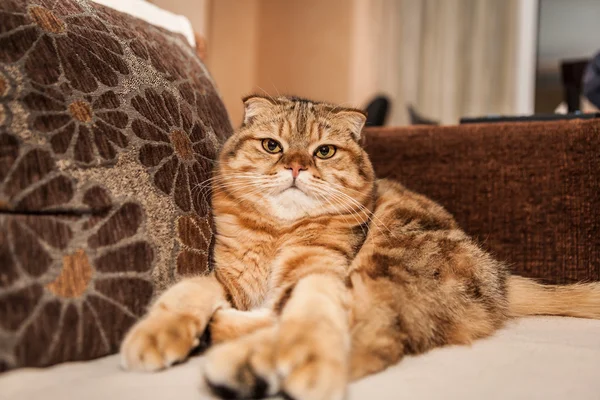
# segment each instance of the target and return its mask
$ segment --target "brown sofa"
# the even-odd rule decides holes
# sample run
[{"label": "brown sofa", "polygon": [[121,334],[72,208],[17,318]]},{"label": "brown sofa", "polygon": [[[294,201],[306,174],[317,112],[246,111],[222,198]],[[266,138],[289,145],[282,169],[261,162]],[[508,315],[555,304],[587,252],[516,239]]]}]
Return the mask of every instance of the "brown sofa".
[{"label": "brown sofa", "polygon": [[[499,257],[508,262],[516,273],[540,278],[550,282],[567,282],[579,280],[598,280],[600,264],[598,239],[600,172],[598,122],[571,121],[563,123],[488,125],[426,128],[395,128],[371,129],[365,132],[364,142],[379,175],[398,179],[407,185],[438,200],[455,214],[462,226]],[[600,368],[600,321],[566,318],[536,317],[512,322],[491,338],[479,341],[470,347],[455,347],[438,349],[424,355],[408,359],[382,373],[351,384],[350,399],[481,399],[566,399],[597,399],[600,387],[597,375]],[[128,398],[165,399],[176,395],[179,400],[200,399],[197,389],[203,358],[197,357],[171,370],[151,375],[122,372],[118,367],[118,355],[92,361],[63,364],[44,369],[21,369],[0,375],[0,399]]]},{"label": "brown sofa", "polygon": [[[231,133],[231,125],[208,73],[184,37],[86,0],[7,0],[0,3],[0,371],[0,399],[143,397],[156,400],[172,396],[174,387],[179,398],[195,398],[200,358],[159,375],[126,374],[118,369],[115,354],[125,331],[141,315],[154,295],[184,276],[206,273],[210,269],[211,215],[202,183],[209,175],[219,146]],[[379,176],[394,178],[440,202],[452,212],[463,227],[518,273],[556,283],[600,279],[600,139],[597,121],[554,123],[367,129],[363,140]],[[466,398],[495,397],[596,398],[599,387],[593,371],[600,369],[600,322],[573,319],[534,318],[513,323],[490,339],[469,348],[440,349],[355,384],[351,390],[352,398]]]}]

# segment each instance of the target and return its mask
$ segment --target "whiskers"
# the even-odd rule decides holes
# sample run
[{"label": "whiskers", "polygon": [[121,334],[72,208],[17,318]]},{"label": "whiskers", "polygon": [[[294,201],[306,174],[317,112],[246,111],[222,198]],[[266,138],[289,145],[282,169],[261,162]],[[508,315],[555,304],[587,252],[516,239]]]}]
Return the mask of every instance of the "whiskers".
[{"label": "whiskers", "polygon": [[354,218],[359,225],[362,225],[360,221],[365,220],[371,226],[376,229],[386,237],[388,233],[391,237],[396,237],[394,233],[388,228],[386,224],[364,205],[351,196],[336,188],[335,186],[362,194],[361,192],[332,183],[324,183],[321,181],[313,180],[311,183],[311,189],[315,194],[321,198],[327,203],[335,208],[342,209],[341,215],[348,214]]},{"label": "whiskers", "polygon": [[208,195],[215,189],[222,189],[227,191],[238,197],[237,204],[241,203],[243,199],[250,200],[251,197],[261,194],[269,194],[272,189],[276,188],[277,184],[272,178],[261,174],[253,173],[235,173],[224,175],[216,175],[196,185],[192,190],[192,196],[202,197],[202,201],[209,203]]}]

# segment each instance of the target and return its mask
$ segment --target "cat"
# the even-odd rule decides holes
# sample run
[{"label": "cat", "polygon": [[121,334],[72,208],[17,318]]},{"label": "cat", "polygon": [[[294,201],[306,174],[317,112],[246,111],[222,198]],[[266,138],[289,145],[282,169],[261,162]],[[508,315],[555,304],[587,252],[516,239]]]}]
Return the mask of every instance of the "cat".
[{"label": "cat", "polygon": [[600,282],[562,286],[546,286],[529,279],[511,275],[503,263],[495,259],[464,233],[445,208],[391,180],[377,180],[366,152],[360,147],[360,136],[366,118],[362,111],[293,97],[273,98],[255,95],[245,99],[244,122],[223,146],[212,182],[212,203],[216,228],[213,271],[209,275],[185,279],[164,292],[147,313],[128,333],[121,347],[121,363],[126,370],[157,371],[184,360],[199,343],[203,334],[211,339],[202,372],[204,389],[219,397],[244,399],[283,394],[298,400],[313,399],[333,400],[345,398],[347,383],[396,364],[404,356],[422,353],[439,346],[468,343],[492,334],[510,318],[539,314],[600,318]]}]

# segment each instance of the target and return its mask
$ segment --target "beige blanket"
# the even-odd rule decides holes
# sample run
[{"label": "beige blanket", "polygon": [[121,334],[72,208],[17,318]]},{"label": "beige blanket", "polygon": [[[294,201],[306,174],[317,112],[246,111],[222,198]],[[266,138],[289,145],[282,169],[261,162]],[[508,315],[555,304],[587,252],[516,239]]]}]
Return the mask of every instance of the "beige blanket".
[{"label": "beige blanket", "polygon": [[[417,357],[411,357],[384,372],[355,383],[350,388],[349,399],[395,400],[400,399],[535,399],[600,400],[600,321],[566,318],[529,318],[511,323],[492,338],[479,341],[470,347],[451,347],[438,349]],[[22,370],[0,375],[0,399],[23,400],[41,399],[46,400],[83,399],[87,400],[154,399],[195,400],[202,399],[197,390],[203,358],[198,356],[187,363],[161,373],[153,374],[127,373],[118,369],[118,356],[111,356],[96,361],[66,364],[43,370]]]}]

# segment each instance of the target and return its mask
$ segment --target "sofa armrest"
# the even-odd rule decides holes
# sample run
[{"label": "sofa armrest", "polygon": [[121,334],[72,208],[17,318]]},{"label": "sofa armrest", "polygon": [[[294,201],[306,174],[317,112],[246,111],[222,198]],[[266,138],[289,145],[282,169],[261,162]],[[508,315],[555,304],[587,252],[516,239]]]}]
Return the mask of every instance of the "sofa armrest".
[{"label": "sofa armrest", "polygon": [[515,273],[549,282],[562,283],[584,280],[600,280],[600,121],[572,121],[536,123],[484,124],[441,127],[371,128],[365,130],[364,145],[370,156],[378,176],[399,180],[409,188],[428,196],[443,205],[455,216],[461,227],[498,258],[507,262]]}]

